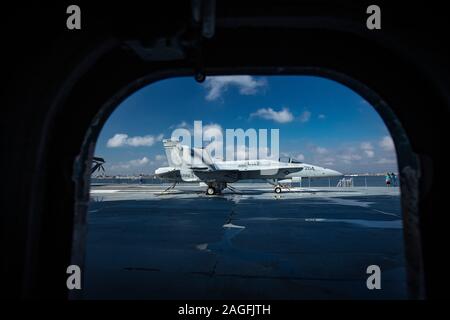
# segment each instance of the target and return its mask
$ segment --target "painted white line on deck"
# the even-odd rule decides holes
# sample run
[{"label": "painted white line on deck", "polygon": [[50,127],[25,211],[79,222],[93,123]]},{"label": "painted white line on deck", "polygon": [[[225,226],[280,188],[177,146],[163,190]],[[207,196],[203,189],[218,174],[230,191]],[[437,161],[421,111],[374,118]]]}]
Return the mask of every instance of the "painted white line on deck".
[{"label": "painted white line on deck", "polygon": [[323,199],[332,202],[330,203],[341,205],[352,206],[356,206],[360,207],[369,208],[370,205],[374,203],[375,202],[369,202],[359,201],[351,199],[333,198],[332,198],[327,197]]},{"label": "painted white line on deck", "polygon": [[397,220],[383,221],[375,220],[353,219],[305,219],[305,221],[314,222],[323,222],[342,223],[346,223],[368,228],[394,229],[402,229],[402,224],[401,220]]},{"label": "painted white line on deck", "polygon": [[121,191],[119,190],[90,190],[90,193],[94,194],[109,193],[115,193]]},{"label": "painted white line on deck", "polygon": [[390,213],[375,209],[371,209],[382,214],[387,215],[398,217],[398,215],[396,214]]},{"label": "painted white line on deck", "polygon": [[233,223],[227,223],[229,224],[224,224],[223,227],[226,228],[241,228],[241,229],[245,228],[245,226],[241,226],[232,224]]}]

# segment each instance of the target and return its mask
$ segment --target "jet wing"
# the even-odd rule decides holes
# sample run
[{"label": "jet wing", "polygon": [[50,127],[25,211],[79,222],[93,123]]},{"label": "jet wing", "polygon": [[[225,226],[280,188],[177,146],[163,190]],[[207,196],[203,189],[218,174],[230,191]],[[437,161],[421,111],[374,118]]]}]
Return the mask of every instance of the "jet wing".
[{"label": "jet wing", "polygon": [[193,173],[201,180],[205,182],[222,182],[231,183],[235,182],[239,180],[252,179],[262,179],[283,178],[287,175],[291,173],[297,172],[302,170],[304,168],[298,167],[285,167],[283,168],[266,169],[248,170],[225,169],[211,170],[199,170],[193,169]]},{"label": "jet wing", "polygon": [[239,170],[211,170],[207,171],[199,170],[193,170],[193,172],[198,178],[204,182],[221,182],[232,183],[237,181],[240,180],[239,175]]}]

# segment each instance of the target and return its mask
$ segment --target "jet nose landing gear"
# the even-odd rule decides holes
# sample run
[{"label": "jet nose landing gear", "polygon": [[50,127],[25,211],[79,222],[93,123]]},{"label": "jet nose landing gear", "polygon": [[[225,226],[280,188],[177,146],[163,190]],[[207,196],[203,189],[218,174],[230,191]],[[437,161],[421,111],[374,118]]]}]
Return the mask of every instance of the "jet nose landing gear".
[{"label": "jet nose landing gear", "polygon": [[209,186],[208,187],[206,191],[206,195],[210,196],[213,195],[221,194],[222,190],[226,188],[228,184],[224,183],[211,183],[207,185]]}]

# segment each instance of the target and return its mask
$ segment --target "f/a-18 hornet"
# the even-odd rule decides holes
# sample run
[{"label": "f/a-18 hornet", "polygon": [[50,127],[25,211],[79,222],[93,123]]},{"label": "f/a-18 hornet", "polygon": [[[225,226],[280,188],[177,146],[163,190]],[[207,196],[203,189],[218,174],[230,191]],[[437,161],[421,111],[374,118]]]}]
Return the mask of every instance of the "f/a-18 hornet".
[{"label": "f/a-18 hornet", "polygon": [[[286,162],[267,159],[253,160],[240,160],[226,161],[214,159],[203,149],[199,148],[193,148],[181,144],[178,140],[165,139],[163,142],[169,166],[165,167],[161,167],[155,170],[155,176],[162,179],[174,183],[169,189],[175,187],[176,184],[182,182],[204,182],[207,186],[206,195],[212,195],[220,193],[232,183],[242,180],[265,180],[274,186],[274,192],[278,193],[282,192],[282,188],[284,183],[300,182],[302,178],[335,177],[342,176],[342,173],[334,170],[304,163],[290,159]],[[186,161],[186,154],[188,157],[191,161]],[[193,158],[198,161],[192,161]]]}]

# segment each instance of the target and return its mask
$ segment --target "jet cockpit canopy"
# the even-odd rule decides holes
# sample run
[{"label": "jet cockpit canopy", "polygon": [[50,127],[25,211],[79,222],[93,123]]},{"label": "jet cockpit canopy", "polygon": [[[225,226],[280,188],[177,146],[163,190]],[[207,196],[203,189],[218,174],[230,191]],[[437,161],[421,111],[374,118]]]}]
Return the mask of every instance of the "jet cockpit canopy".
[{"label": "jet cockpit canopy", "polygon": [[279,162],[288,163],[302,163],[301,161],[293,159],[294,158],[288,157],[280,157],[279,160]]}]

